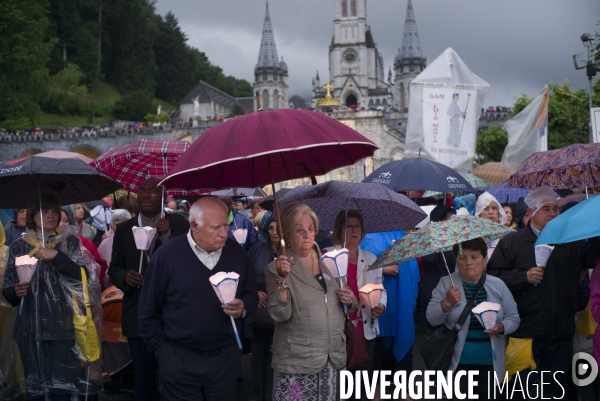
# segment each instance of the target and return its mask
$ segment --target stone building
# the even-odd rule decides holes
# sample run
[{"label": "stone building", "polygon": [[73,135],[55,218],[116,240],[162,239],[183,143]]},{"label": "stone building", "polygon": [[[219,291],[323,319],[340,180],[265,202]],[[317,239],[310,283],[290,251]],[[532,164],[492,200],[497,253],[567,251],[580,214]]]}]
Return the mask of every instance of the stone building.
[{"label": "stone building", "polygon": [[[391,74],[387,77],[389,82],[385,82],[383,58],[376,45],[371,29],[367,24],[366,17],[366,0],[334,0],[334,33],[329,49],[329,81],[333,88],[332,93],[333,97],[341,99],[341,104],[348,106],[355,105],[362,108],[374,108],[382,106],[392,105],[393,97]],[[326,91],[321,87],[318,73],[313,81],[312,96],[312,106],[316,108],[316,100],[325,97]]]},{"label": "stone building", "polygon": [[201,120],[211,119],[217,116],[221,116],[226,117],[230,115],[236,105],[238,105],[246,112],[253,110],[253,97],[235,98],[203,81],[200,81],[180,102],[180,116],[184,121],[188,121],[194,117],[194,101],[196,100],[198,104],[197,118]]},{"label": "stone building", "polygon": [[394,106],[401,111],[408,108],[410,83],[416,77],[426,68],[426,59],[423,55],[418,34],[414,11],[411,0],[408,0],[402,42],[402,47],[398,49],[398,52],[394,60],[395,84]]},{"label": "stone building", "polygon": [[[283,57],[279,60],[276,47],[271,20],[269,13],[269,6],[267,1],[258,61],[255,67],[255,77],[253,85],[254,93],[259,95],[261,103],[261,108],[265,110],[272,109],[288,108],[288,87],[287,83],[288,75],[288,69],[287,64],[283,61]],[[254,110],[258,108],[255,99]]]}]

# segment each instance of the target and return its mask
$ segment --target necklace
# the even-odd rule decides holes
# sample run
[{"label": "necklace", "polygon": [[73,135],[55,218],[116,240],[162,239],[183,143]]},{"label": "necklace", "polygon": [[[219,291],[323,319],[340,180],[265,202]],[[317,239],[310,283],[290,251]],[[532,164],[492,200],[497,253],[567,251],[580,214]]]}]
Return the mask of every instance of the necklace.
[{"label": "necklace", "polygon": [[[466,285],[463,282],[463,287],[466,292],[468,293],[469,297],[469,299],[473,297],[473,295]],[[475,299],[474,305],[477,305],[477,299]]]}]

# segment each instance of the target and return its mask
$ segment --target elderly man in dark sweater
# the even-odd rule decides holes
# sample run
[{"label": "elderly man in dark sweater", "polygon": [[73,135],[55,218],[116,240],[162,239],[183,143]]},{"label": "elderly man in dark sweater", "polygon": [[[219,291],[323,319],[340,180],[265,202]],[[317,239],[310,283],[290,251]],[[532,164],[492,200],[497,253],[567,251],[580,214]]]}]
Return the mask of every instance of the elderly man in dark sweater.
[{"label": "elderly man in dark sweater", "polygon": [[[241,328],[240,319],[254,314],[258,305],[258,297],[254,274],[245,250],[234,240],[228,238],[228,210],[224,203],[213,197],[204,197],[193,204],[189,216],[191,229],[188,234],[168,242],[157,251],[148,266],[142,291],[139,313],[139,330],[149,349],[156,357],[159,364],[161,394],[162,400],[218,400],[229,401],[234,399],[238,369],[241,360],[242,350],[238,348],[230,317],[234,317],[239,332]],[[227,305],[222,305],[212,287],[209,278],[218,272],[236,272],[240,275],[235,299]]]}]

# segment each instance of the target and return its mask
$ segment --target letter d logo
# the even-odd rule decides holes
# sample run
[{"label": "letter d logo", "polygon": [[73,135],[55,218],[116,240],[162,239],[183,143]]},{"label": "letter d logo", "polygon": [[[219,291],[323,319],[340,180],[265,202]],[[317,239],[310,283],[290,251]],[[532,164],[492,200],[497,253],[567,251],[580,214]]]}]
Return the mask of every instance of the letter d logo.
[{"label": "letter d logo", "polygon": [[598,365],[596,361],[592,356],[588,354],[583,352],[579,352],[574,355],[572,361],[572,379],[574,383],[578,386],[586,386],[592,383],[595,379],[598,374]]}]

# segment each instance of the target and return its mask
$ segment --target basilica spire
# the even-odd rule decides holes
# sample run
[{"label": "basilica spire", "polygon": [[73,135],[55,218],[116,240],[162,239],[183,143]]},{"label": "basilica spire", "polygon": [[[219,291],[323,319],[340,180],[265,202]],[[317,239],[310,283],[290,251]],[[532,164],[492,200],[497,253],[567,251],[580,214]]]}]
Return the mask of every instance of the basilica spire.
[{"label": "basilica spire", "polygon": [[266,10],[262,33],[261,45],[260,47],[259,56],[256,68],[267,67],[278,67],[279,62],[273,32],[269,11],[268,0],[266,2]]},{"label": "basilica spire", "polygon": [[402,59],[423,58],[423,53],[421,49],[417,28],[414,11],[411,0],[408,0],[403,36],[402,47],[399,51],[399,54]]}]

